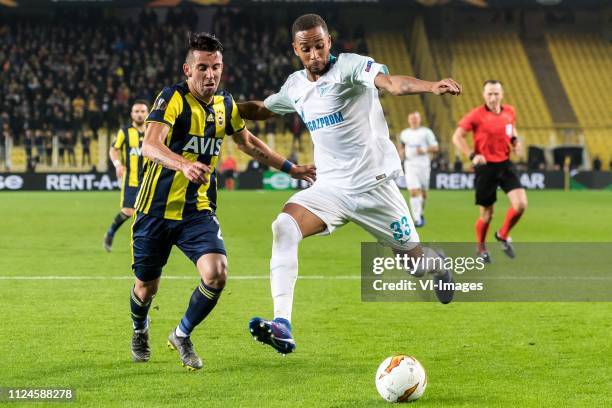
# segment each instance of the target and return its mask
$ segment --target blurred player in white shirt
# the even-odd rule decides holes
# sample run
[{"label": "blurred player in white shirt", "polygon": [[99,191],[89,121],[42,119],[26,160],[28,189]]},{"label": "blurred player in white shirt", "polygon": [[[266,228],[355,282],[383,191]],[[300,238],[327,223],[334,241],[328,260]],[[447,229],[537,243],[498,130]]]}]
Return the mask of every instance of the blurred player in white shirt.
[{"label": "blurred player in white shirt", "polygon": [[[238,105],[242,118],[252,120],[264,120],[276,115],[297,112],[310,132],[314,146],[314,159],[318,178],[311,187],[292,196],[272,225],[273,235],[272,256],[270,262],[271,287],[274,304],[274,321],[256,317],[250,320],[249,327],[254,338],[285,354],[292,352],[296,347],[291,332],[291,317],[294,288],[297,277],[299,241],[311,235],[328,234],[351,220],[369,232],[380,242],[390,246],[398,253],[414,258],[439,256],[429,249],[421,247],[406,202],[393,180],[402,173],[400,157],[391,139],[378,95],[379,89],[394,95],[405,95],[426,93],[459,95],[462,87],[450,78],[435,83],[401,75],[389,75],[387,68],[369,57],[346,53],[335,57],[330,54],[331,40],[325,21],[318,15],[308,14],[297,18],[292,27],[293,49],[305,68],[291,74],[278,92],[261,101],[249,101]],[[453,282],[449,271],[416,270],[420,273],[432,272],[434,281],[442,283]],[[445,290],[435,292],[442,304],[452,301],[453,292]]]},{"label": "blurred player in white shirt", "polygon": [[410,193],[410,201],[414,223],[417,228],[425,225],[424,213],[425,203],[429,186],[431,166],[430,165],[430,153],[437,153],[439,149],[438,143],[432,130],[426,127],[421,126],[421,117],[419,112],[416,111],[409,114],[408,118],[409,128],[404,129],[400,134],[400,155],[403,159],[404,165],[404,170],[407,187]]}]

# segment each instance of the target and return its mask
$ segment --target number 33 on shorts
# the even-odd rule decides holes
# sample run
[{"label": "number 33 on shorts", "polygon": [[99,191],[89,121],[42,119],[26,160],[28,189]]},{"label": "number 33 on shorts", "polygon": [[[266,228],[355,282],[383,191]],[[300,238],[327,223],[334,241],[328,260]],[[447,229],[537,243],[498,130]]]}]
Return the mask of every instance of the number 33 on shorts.
[{"label": "number 33 on shorts", "polygon": [[403,216],[400,220],[392,222],[390,225],[391,231],[392,229],[394,239],[400,243],[404,243],[409,241],[411,232],[411,228],[409,220],[407,216]]}]

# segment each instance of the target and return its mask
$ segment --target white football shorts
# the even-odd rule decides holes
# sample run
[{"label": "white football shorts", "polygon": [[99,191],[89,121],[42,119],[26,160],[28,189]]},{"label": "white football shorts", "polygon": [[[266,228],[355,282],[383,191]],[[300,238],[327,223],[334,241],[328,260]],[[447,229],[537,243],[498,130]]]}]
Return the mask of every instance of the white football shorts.
[{"label": "white football shorts", "polygon": [[363,228],[376,238],[381,243],[402,250],[409,250],[415,247],[419,242],[419,237],[416,231],[406,202],[399,189],[393,180],[387,180],[368,191],[357,193],[344,191],[335,187],[318,182],[310,187],[295,194],[286,203],[295,203],[309,210],[322,220],[327,226],[327,230],[319,235],[326,235],[350,221],[354,222]]},{"label": "white football shorts", "polygon": [[406,182],[406,186],[408,190],[420,189],[424,191],[429,191],[430,175],[431,169],[429,166],[413,165],[405,163],[404,168]]}]

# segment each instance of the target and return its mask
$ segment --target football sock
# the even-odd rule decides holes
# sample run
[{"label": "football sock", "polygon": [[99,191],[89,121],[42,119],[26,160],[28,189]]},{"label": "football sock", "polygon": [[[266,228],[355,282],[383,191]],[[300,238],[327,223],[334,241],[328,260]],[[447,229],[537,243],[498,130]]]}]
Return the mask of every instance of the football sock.
[{"label": "football sock", "polygon": [[514,208],[510,207],[506,214],[505,220],[501,228],[498,233],[501,238],[507,239],[510,231],[513,227],[520,219],[524,211],[516,211]]},{"label": "football sock", "polygon": [[148,302],[144,302],[140,300],[134,292],[134,287],[131,291],[130,303],[131,311],[131,315],[133,322],[133,326],[134,330],[138,330],[143,331],[147,329],[148,325],[148,320],[147,318],[149,309],[151,304],[151,300]]},{"label": "football sock", "polygon": [[178,326],[178,330],[176,332],[177,336],[185,337],[189,336],[195,327],[202,322],[205,318],[213,309],[216,305],[221,293],[223,289],[214,288],[207,285],[201,280],[200,284],[194,291],[192,295],[187,309]]},{"label": "football sock", "polygon": [[175,333],[177,337],[181,337],[186,338],[184,337],[189,337],[189,335],[185,333],[181,330],[179,326],[177,326],[175,330]]},{"label": "football sock", "polygon": [[479,251],[486,251],[486,237],[488,230],[490,224],[485,222],[479,217],[477,220],[475,225],[477,242]]},{"label": "football sock", "polygon": [[127,215],[120,211],[115,217],[112,224],[111,225],[108,230],[108,234],[112,236],[119,228],[130,216]]},{"label": "football sock", "polygon": [[274,317],[285,319],[289,322],[291,319],[292,308],[294,289],[298,272],[298,245],[302,237],[302,235],[298,225],[294,218],[285,213],[280,213],[272,224],[273,235],[272,256],[270,262],[270,273],[271,289],[274,306]]},{"label": "football sock", "polygon": [[422,204],[423,200],[421,195],[416,197],[412,197],[410,198],[410,202],[412,210],[413,217],[415,222],[420,222],[422,214]]}]

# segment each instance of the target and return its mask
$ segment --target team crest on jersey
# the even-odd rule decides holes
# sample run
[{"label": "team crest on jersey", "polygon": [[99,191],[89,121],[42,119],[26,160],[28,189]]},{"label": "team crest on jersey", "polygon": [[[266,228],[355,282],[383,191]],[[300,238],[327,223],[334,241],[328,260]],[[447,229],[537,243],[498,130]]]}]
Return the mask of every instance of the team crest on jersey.
[{"label": "team crest on jersey", "polygon": [[166,109],[167,107],[167,102],[161,97],[159,97],[155,103],[154,110],[160,110],[162,111]]},{"label": "team crest on jersey", "polygon": [[218,110],[216,111],[216,115],[218,126],[222,127],[224,124],[224,116],[222,111]]},{"label": "team crest on jersey", "polygon": [[331,85],[327,85],[329,86],[324,86],[318,87],[319,92],[321,97],[330,89]]}]

